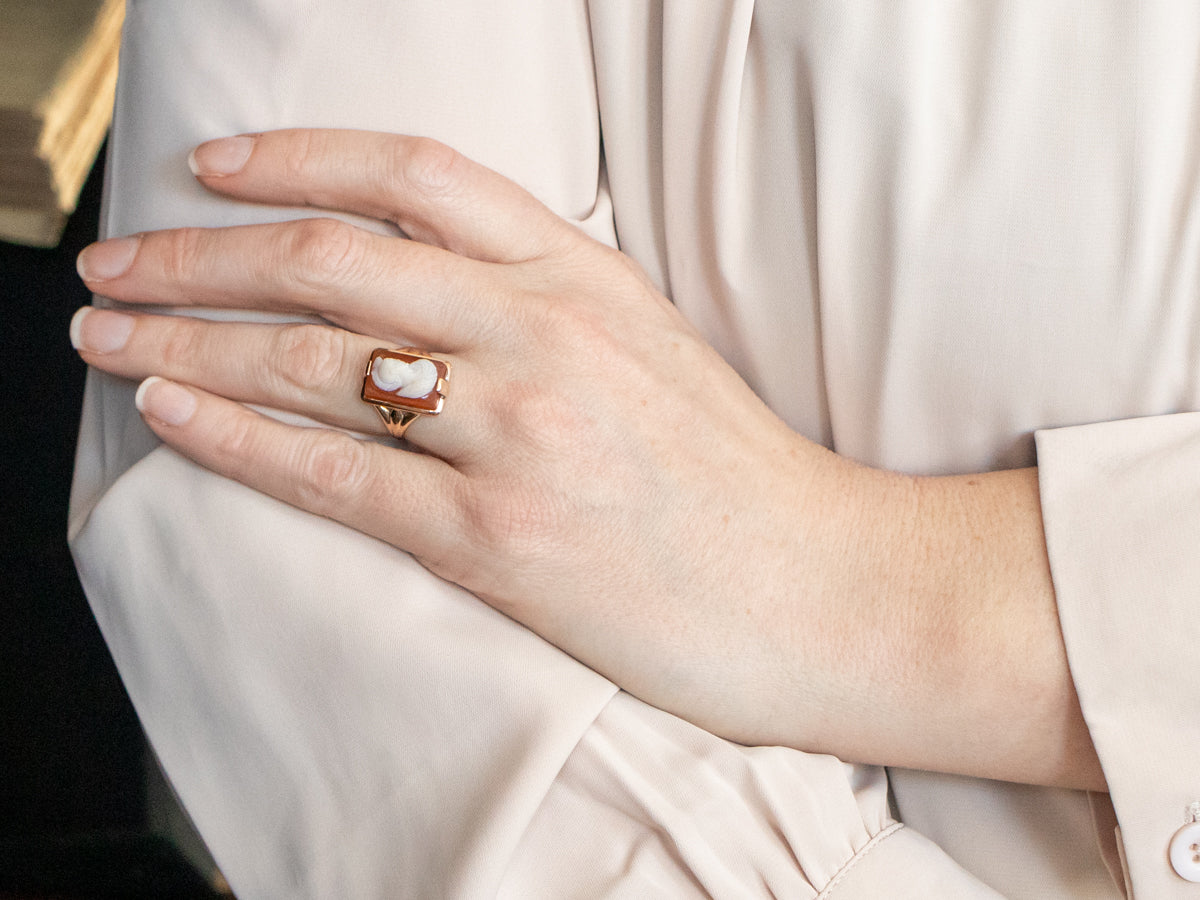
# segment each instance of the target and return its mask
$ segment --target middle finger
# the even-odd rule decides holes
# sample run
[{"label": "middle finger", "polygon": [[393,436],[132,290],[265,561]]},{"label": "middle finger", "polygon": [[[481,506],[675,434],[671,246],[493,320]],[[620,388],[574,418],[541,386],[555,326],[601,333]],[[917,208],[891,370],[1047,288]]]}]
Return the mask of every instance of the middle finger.
[{"label": "middle finger", "polygon": [[180,228],[114,239],[87,247],[78,259],[79,273],[92,291],[125,303],[260,309],[271,311],[314,313],[357,332],[382,335],[391,340],[411,340],[439,350],[456,351],[476,342],[504,317],[502,292],[488,288],[494,280],[492,264],[461,257],[442,249],[399,238],[378,235],[334,218],[310,218],[290,222],[209,229]]}]

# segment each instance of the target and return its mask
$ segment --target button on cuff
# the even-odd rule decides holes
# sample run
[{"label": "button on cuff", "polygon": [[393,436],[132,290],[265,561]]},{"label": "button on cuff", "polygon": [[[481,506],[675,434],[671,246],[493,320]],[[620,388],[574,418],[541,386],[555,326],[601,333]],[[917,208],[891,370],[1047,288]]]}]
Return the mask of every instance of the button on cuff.
[{"label": "button on cuff", "polygon": [[1191,822],[1177,831],[1170,842],[1169,856],[1172,867],[1179,876],[1189,882],[1200,883],[1200,822]]}]

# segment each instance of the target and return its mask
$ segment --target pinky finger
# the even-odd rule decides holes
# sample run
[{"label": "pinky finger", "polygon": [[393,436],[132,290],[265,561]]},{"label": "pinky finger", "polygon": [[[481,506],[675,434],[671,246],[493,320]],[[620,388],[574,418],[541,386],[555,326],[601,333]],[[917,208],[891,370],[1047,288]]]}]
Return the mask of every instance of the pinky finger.
[{"label": "pinky finger", "polygon": [[210,470],[311,513],[338,521],[425,559],[442,559],[457,541],[459,517],[453,500],[460,475],[440,459],[354,438],[327,428],[290,426],[254,412],[237,402],[154,376],[142,382],[134,401],[150,428],[169,446]]}]

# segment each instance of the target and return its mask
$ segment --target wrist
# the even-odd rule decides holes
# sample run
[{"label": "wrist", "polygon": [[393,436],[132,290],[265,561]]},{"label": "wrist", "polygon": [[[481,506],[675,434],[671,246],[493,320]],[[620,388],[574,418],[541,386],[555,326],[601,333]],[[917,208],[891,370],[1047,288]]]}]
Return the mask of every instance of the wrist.
[{"label": "wrist", "polygon": [[821,691],[814,746],[852,760],[953,772],[1018,781],[1100,788],[1104,782],[1075,696],[1060,631],[1041,524],[1036,469],[947,477],[911,477],[837,461],[810,508],[814,522],[808,564],[819,573],[809,585],[818,604],[804,662],[817,662]]}]

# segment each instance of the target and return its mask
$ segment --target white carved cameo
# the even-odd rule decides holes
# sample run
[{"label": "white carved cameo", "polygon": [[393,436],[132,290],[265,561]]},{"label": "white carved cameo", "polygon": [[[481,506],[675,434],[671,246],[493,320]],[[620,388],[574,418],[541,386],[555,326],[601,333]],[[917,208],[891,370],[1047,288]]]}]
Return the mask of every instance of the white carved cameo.
[{"label": "white carved cameo", "polygon": [[437,385],[438,373],[434,363],[427,359],[418,359],[410,363],[392,357],[380,357],[375,360],[371,376],[374,383],[380,390],[393,393],[405,398],[421,398],[431,393]]}]

